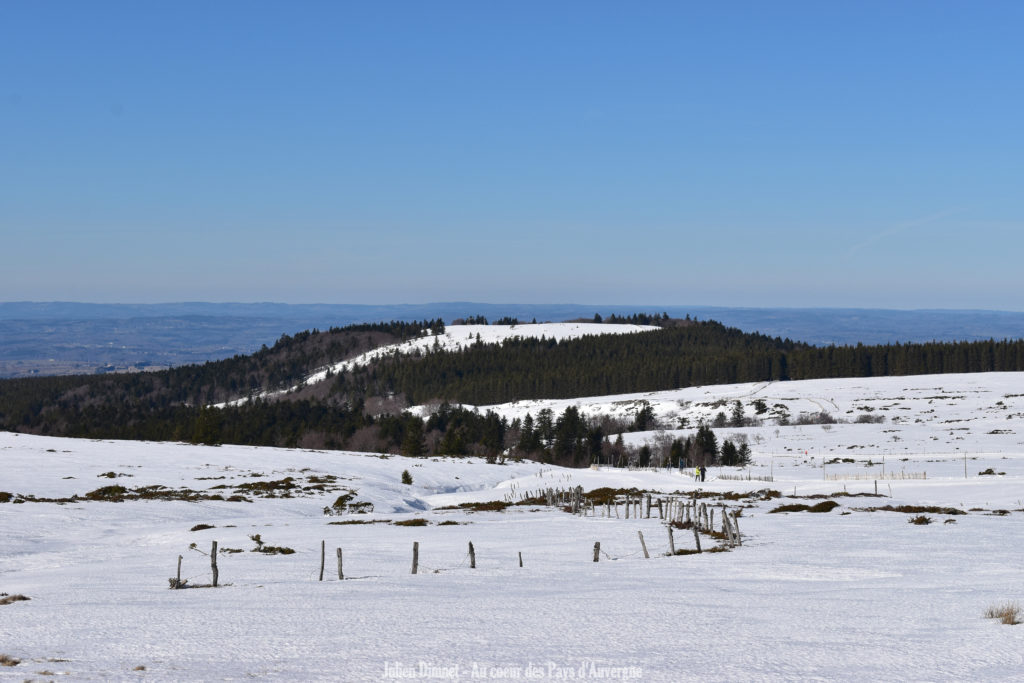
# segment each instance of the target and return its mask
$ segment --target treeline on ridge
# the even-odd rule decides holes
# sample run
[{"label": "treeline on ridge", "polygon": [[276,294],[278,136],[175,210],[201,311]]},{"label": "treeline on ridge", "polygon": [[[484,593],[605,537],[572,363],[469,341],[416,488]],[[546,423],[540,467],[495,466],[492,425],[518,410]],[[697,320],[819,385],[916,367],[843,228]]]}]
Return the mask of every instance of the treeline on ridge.
[{"label": "treeline on ridge", "polygon": [[[655,462],[663,458],[615,448],[614,434],[651,428],[640,420],[626,425],[565,414],[530,417],[532,424],[456,407],[458,403],[485,405],[520,400],[643,392],[701,385],[776,380],[1024,370],[1024,344],[1021,340],[838,347],[820,347],[741,331],[713,321],[668,320],[666,316],[635,316],[619,320],[661,326],[655,331],[565,340],[512,338],[500,344],[475,343],[458,350],[435,349],[411,356],[392,355],[299,391],[222,409],[207,407],[238,397],[294,385],[317,369],[374,348],[443,329],[443,320],[359,325],[287,336],[252,355],[154,373],[0,380],[0,430],[65,436],[361,450],[421,455],[442,454],[498,457],[507,452],[561,464],[586,465],[598,458],[617,463]],[[420,418],[402,411],[411,404],[433,404],[433,415]]]},{"label": "treeline on ridge", "polygon": [[456,351],[434,351],[418,357],[395,356],[336,378],[331,389],[334,394],[347,397],[398,394],[411,405],[437,400],[484,405],[531,399],[564,398],[664,390],[700,385],[829,378],[1024,370],[1024,344],[1021,340],[867,346],[819,347],[730,328],[714,321],[690,321],[684,325],[671,325],[657,331],[583,337],[559,342],[553,339],[511,338],[500,344],[477,343]]}]

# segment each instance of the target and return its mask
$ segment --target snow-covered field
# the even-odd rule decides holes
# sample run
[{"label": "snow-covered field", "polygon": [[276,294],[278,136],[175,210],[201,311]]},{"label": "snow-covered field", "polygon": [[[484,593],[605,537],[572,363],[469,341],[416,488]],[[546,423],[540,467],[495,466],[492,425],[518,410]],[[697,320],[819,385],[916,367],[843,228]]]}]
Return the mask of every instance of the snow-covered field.
[{"label": "snow-covered field", "polygon": [[[525,401],[484,407],[511,419],[531,414],[535,419],[541,409],[550,408],[556,417],[572,404],[585,416],[609,415],[630,421],[643,406],[649,405],[669,436],[690,434],[700,421],[712,422],[719,411],[730,417],[734,402],[740,401],[746,417],[762,419],[762,426],[720,429],[720,438],[731,438],[744,433],[754,451],[763,454],[787,454],[806,453],[820,457],[846,457],[851,455],[896,458],[912,455],[977,453],[1024,453],[1024,373],[988,373],[810,380],[693,387],[677,390],[573,399]],[[826,412],[838,423],[779,427],[777,417],[785,413],[793,424],[803,416]],[[656,433],[627,434],[626,443],[651,442]],[[874,424],[856,423],[862,415],[882,421]],[[755,404],[762,400],[768,412],[757,416]],[[688,430],[675,429],[683,418],[692,428]]]},{"label": "snow-covered field", "polygon": [[[531,463],[488,464],[476,459],[410,459],[351,453],[76,440],[0,433],[0,492],[68,502],[0,502],[0,592],[32,599],[0,605],[0,653],[21,663],[0,669],[0,678],[210,680],[264,677],[282,680],[901,680],[1024,680],[1024,628],[984,618],[986,609],[1009,600],[1024,604],[1024,449],[1020,439],[1022,374],[991,374],[711,387],[647,396],[579,400],[581,406],[649,399],[663,419],[691,416],[718,400],[764,400],[787,405],[791,415],[823,409],[850,420],[869,406],[888,417],[884,423],[740,428],[753,449],[756,464],[747,471],[713,469],[705,483],[679,471],[568,470]],[[743,545],[726,552],[668,556],[668,535],[663,520],[618,516],[578,516],[537,504],[484,512],[439,508],[475,501],[511,500],[545,489],[577,486],[707,494],[703,501],[739,510]],[[201,500],[86,500],[89,491],[112,486],[199,492]],[[209,583],[212,540],[220,544],[219,565],[220,587],[169,591],[179,555],[188,584]],[[917,514],[865,509],[888,505],[951,506],[967,514],[924,513],[932,524],[908,524]],[[769,513],[781,504],[818,502],[826,494],[840,506],[828,513]],[[324,508],[349,491],[352,503],[372,504],[373,512],[325,516]],[[290,555],[253,553],[255,533],[267,545],[293,547]],[[693,548],[692,532],[676,530],[676,548]],[[337,580],[335,547],[343,548],[345,580]],[[420,572],[410,574],[413,542],[419,542]],[[321,540],[328,550],[324,582],[319,581]],[[261,497],[258,482],[292,497]],[[393,521],[427,519],[428,526],[396,526]],[[475,545],[477,569],[469,569],[468,542]],[[652,556],[644,559],[637,532],[642,532]],[[768,488],[783,497],[744,496]],[[596,541],[601,542],[601,561],[592,562]],[[401,484],[403,469],[412,474],[412,485]],[[703,535],[704,550],[720,543]],[[236,495],[250,502],[209,499]]]}]

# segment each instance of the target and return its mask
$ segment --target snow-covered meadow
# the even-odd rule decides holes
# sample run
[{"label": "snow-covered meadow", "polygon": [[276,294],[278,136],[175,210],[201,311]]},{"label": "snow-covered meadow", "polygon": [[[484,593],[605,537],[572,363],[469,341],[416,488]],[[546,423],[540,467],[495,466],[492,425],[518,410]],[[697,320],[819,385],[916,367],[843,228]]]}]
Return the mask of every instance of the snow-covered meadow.
[{"label": "snow-covered meadow", "polygon": [[[736,401],[786,405],[791,416],[825,409],[851,424],[747,427],[720,433],[745,433],[756,462],[748,471],[713,469],[703,484],[681,471],[568,470],[538,464],[240,447],[74,440],[0,433],[0,490],[14,495],[0,506],[0,592],[31,599],[0,605],[0,654],[21,662],[0,672],[11,679],[104,679],[208,680],[264,677],[285,680],[1004,680],[1024,678],[1024,629],[984,618],[986,609],[1009,600],[1024,604],[1024,446],[1020,429],[1024,375],[993,374],[801,382],[691,389],[646,396],[579,399],[576,405],[629,408],[647,399],[666,423]],[[499,512],[444,508],[472,502],[515,500],[545,488],[641,489],[665,496],[700,491],[704,501],[738,510],[743,545],[724,552],[668,556],[668,532],[655,511],[650,518],[578,515],[541,505],[516,505]],[[168,590],[180,554],[189,585],[209,583],[211,540],[219,541],[219,588]],[[113,502],[85,499],[85,494],[110,485],[154,493],[150,498]],[[909,524],[916,515],[867,508],[908,505],[957,508],[967,514],[923,513],[932,524]],[[781,504],[820,502],[823,495],[840,505],[829,513],[769,513]],[[324,515],[342,494],[373,512]],[[295,549],[286,556],[252,552],[256,533],[264,544]],[[863,411],[887,416],[881,424],[851,423]],[[676,548],[693,548],[692,532],[676,530]],[[413,542],[419,542],[420,573],[410,574]],[[338,581],[334,552],[343,548],[345,580]],[[321,540],[328,550],[324,581],[319,580]],[[468,567],[468,542],[475,546],[477,569]],[[643,557],[637,532],[644,536],[652,557]],[[510,416],[527,403],[496,407]],[[410,519],[426,519],[427,526],[396,526]],[[593,563],[593,543],[600,541],[602,556]],[[721,543],[703,535],[704,551]],[[658,438],[648,433],[627,435],[634,440]],[[775,490],[782,497],[746,494]]]}]

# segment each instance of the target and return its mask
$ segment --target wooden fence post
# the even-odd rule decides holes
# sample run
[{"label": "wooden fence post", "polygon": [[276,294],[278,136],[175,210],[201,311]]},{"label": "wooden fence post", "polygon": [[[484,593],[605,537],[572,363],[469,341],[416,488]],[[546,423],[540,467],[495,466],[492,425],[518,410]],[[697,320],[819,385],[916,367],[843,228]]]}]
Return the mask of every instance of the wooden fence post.
[{"label": "wooden fence post", "polygon": [[673,528],[670,523],[667,527],[668,531],[669,542],[670,550],[670,554],[674,556],[675,554],[674,536],[673,532]]},{"label": "wooden fence post", "polygon": [[177,565],[177,573],[176,582],[174,588],[179,589],[181,588],[181,569],[182,557],[183,556],[179,555]]},{"label": "wooden fence post", "polygon": [[336,548],[337,564],[338,576],[339,580],[343,580],[343,557],[342,548]]},{"label": "wooden fence post", "polygon": [[519,563],[519,567],[522,568],[523,566],[522,553],[520,550],[518,554]]},{"label": "wooden fence post", "polygon": [[698,529],[696,524],[692,526],[694,534],[697,553],[702,553],[701,548]]},{"label": "wooden fence post", "polygon": [[412,569],[411,573],[416,575],[418,567],[419,543],[414,541],[413,546],[413,554]]},{"label": "wooden fence post", "polygon": [[736,536],[738,545],[742,546],[742,539],[739,528],[738,523],[738,513],[733,511],[732,518],[735,529]]},{"label": "wooden fence post", "polygon": [[476,569],[476,563],[475,550],[472,542],[470,541],[468,545],[468,549],[470,560],[470,569]]},{"label": "wooden fence post", "polygon": [[325,565],[325,542],[326,541],[322,540],[321,545],[321,560],[319,576],[319,581],[323,582],[323,577]]},{"label": "wooden fence post", "polygon": [[213,587],[217,587],[219,575],[217,564],[217,553],[218,545],[217,541],[212,541],[211,557],[212,583]]},{"label": "wooden fence post", "polygon": [[593,562],[599,562],[600,545],[600,541],[594,543]]},{"label": "wooden fence post", "polygon": [[645,558],[649,559],[649,554],[641,531],[637,530],[642,547]]},{"label": "wooden fence post", "polygon": [[628,495],[627,495],[625,503],[625,519],[629,520],[630,512],[630,499]]}]

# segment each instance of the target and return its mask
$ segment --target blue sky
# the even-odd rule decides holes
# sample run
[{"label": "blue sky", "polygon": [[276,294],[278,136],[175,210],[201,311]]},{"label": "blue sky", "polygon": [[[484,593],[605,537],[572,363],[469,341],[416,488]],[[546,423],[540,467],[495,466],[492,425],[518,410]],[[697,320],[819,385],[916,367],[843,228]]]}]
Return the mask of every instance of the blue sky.
[{"label": "blue sky", "polygon": [[185,300],[380,303],[462,300],[497,302],[1024,309],[1024,124],[1024,3],[1016,2],[277,2],[11,2],[0,3],[0,300],[158,302]]}]

